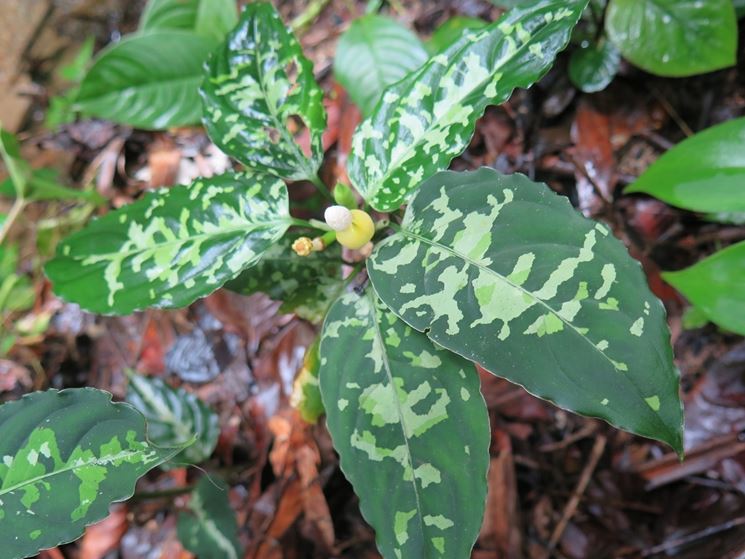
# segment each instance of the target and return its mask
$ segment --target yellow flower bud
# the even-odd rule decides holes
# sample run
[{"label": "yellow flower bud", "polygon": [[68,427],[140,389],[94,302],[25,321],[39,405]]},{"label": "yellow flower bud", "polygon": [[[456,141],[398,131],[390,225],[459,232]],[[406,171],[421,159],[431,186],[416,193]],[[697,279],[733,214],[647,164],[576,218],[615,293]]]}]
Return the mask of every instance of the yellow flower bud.
[{"label": "yellow flower bud", "polygon": [[375,226],[373,220],[365,211],[354,209],[349,211],[352,214],[351,225],[346,229],[342,231],[337,231],[337,241],[342,245],[353,250],[358,250],[367,244],[373,238],[375,231]]},{"label": "yellow flower bud", "polygon": [[313,242],[310,238],[306,237],[301,237],[293,241],[292,248],[297,255],[302,256],[308,256],[313,250]]}]

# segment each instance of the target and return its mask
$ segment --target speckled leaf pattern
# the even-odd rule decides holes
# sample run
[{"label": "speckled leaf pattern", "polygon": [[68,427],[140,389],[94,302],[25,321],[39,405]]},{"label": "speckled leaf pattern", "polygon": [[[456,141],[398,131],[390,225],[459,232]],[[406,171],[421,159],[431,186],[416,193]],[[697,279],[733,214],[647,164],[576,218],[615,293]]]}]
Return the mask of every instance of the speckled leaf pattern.
[{"label": "speckled leaf pattern", "polygon": [[214,40],[205,38],[188,31],[172,30],[161,30],[142,35],[133,35],[109,46],[97,55],[93,65],[82,82],[76,101],[76,107],[87,115],[146,129],[158,129],[198,123],[201,116],[201,106],[198,93],[203,74],[203,63],[216,44]]},{"label": "speckled leaf pattern", "polygon": [[130,373],[126,398],[128,402],[144,415],[147,422],[148,439],[159,446],[170,447],[181,445],[196,438],[193,443],[172,460],[174,467],[182,467],[184,463],[198,464],[210,457],[216,445],[219,434],[218,416],[194,394],[182,388],[172,388],[160,378],[146,376]]},{"label": "speckled leaf pattern", "polygon": [[179,539],[185,548],[193,553],[200,559],[240,559],[244,556],[237,535],[237,523],[234,511],[231,509],[228,497],[228,487],[219,479],[205,476],[201,479],[192,493],[187,512],[180,512],[178,518],[177,531]]},{"label": "speckled leaf pattern", "polygon": [[12,559],[35,555],[38,551],[71,541],[82,535],[85,526],[100,520],[108,514],[109,504],[132,496],[136,480],[180,450],[153,447],[145,438],[145,419],[129,405],[112,403],[110,394],[94,389],[84,388],[59,391],[34,392],[17,401],[0,406],[0,545],[3,558]]},{"label": "speckled leaf pattern", "polygon": [[89,223],[86,228],[66,238],[58,247],[56,257],[44,268],[58,296],[99,314],[126,314],[148,307],[179,308],[212,292],[253,264],[282,236],[290,224],[287,188],[281,180],[264,175],[230,173],[216,177],[198,180],[191,186],[178,186],[149,193],[139,200]]},{"label": "speckled leaf pattern", "polygon": [[515,8],[498,21],[482,29],[468,33],[444,51],[433,57],[419,69],[385,91],[381,102],[370,117],[362,122],[354,134],[352,151],[349,161],[349,175],[352,182],[369,203],[378,211],[393,211],[400,207],[421,183],[436,172],[447,168],[451,160],[464,150],[471,138],[476,122],[487,106],[505,102],[516,87],[527,88],[540,78],[551,66],[558,52],[566,46],[573,28],[587,4],[587,0],[541,0],[526,8]]},{"label": "speckled leaf pattern", "polygon": [[740,242],[724,249],[684,270],[664,273],[663,278],[686,296],[700,310],[710,319],[722,327],[745,336],[745,292],[743,288],[745,275],[745,242]]},{"label": "speckled leaf pattern", "polygon": [[320,380],[328,427],[340,457],[341,467],[359,497],[363,515],[376,531],[378,546],[385,559],[468,559],[481,524],[485,499],[490,433],[487,413],[473,365],[454,354],[436,346],[424,335],[409,327],[381,304],[369,288],[364,295],[346,294],[331,308],[322,332]]},{"label": "speckled leaf pattern", "polygon": [[520,175],[505,176],[485,168],[469,173],[442,172],[424,183],[407,209],[400,231],[379,244],[368,263],[369,276],[380,298],[409,325],[426,333],[437,343],[522,386],[534,394],[580,414],[601,418],[620,428],[667,443],[682,452],[682,411],[679,396],[679,375],[674,365],[664,306],[651,294],[640,266],[604,225],[584,218],[572,208],[567,199]]},{"label": "speckled leaf pattern", "polygon": [[[301,47],[292,33],[284,24],[271,4],[257,1],[246,6],[238,25],[229,35],[225,43],[211,57],[208,64],[208,73],[201,87],[204,109],[204,122],[211,139],[225,152],[249,167],[292,180],[307,179],[315,176],[323,156],[321,136],[326,124],[326,117],[322,102],[323,94],[314,77],[312,64],[303,55]],[[310,129],[312,155],[306,156],[296,142],[293,133],[298,126],[297,117]]]},{"label": "speckled leaf pattern", "polygon": [[315,252],[305,257],[298,256],[292,249],[293,238],[286,237],[269,249],[258,263],[224,286],[228,289],[247,296],[261,291],[274,300],[283,302],[280,312],[293,312],[302,318],[311,322],[320,323],[332,302],[341,294],[344,283],[341,277],[341,252],[337,243],[322,252]]}]

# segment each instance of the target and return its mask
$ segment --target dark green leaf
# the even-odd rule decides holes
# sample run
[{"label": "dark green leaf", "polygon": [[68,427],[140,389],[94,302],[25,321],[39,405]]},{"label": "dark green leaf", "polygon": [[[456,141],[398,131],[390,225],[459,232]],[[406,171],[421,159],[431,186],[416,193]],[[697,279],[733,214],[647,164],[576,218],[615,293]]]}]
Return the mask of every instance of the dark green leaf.
[{"label": "dark green leaf", "polygon": [[363,515],[376,530],[378,546],[385,559],[446,557],[452,559],[468,559],[481,524],[485,499],[490,431],[486,408],[480,392],[478,376],[470,363],[435,345],[424,335],[410,328],[382,305],[369,288],[365,295],[347,294],[334,304],[325,322],[322,335],[320,380],[328,427],[339,455],[342,470],[355,488]]},{"label": "dark green leaf", "polygon": [[27,189],[27,185],[31,177],[31,169],[29,165],[22,157],[20,151],[20,147],[14,135],[4,129],[0,129],[0,155],[4,163],[16,195],[21,198],[25,197]]},{"label": "dark green leaf", "polygon": [[207,179],[199,179],[190,187],[178,186],[149,193],[138,201],[103,216],[61,242],[55,258],[47,264],[45,270],[52,282],[56,294],[92,312],[108,314],[126,314],[149,307],[178,308],[209,294],[259,260],[264,252],[280,239],[290,224],[287,189],[281,180],[263,175],[231,173]]},{"label": "dark green leaf", "polygon": [[182,388],[173,388],[159,378],[142,376],[133,373],[129,375],[129,382],[126,400],[146,417],[148,428],[148,438],[157,445],[169,447],[180,446],[196,437],[195,442],[172,460],[173,465],[181,465],[185,462],[197,464],[209,458],[215,448],[219,434],[218,416],[195,395]]},{"label": "dark green leaf", "polygon": [[481,19],[477,18],[462,16],[456,16],[447,20],[435,30],[430,39],[426,42],[426,47],[430,54],[435,54],[450,46],[462,37],[466,31],[480,29],[486,26],[487,22]]},{"label": "dark green leaf", "polygon": [[157,129],[198,123],[201,116],[201,107],[197,91],[203,77],[203,63],[215,45],[214,41],[186,31],[166,30],[140,35],[133,35],[108,47],[99,53],[92,67],[82,82],[77,100],[78,107],[85,114],[142,128]]},{"label": "dark green leaf", "polygon": [[222,480],[217,480],[206,476],[201,478],[196,488],[192,493],[188,512],[179,512],[177,530],[179,539],[185,548],[195,554],[201,559],[240,559],[243,554],[237,535],[238,527],[234,511],[231,509],[228,497],[228,488]]},{"label": "dark green leaf", "polygon": [[745,212],[745,151],[741,148],[745,142],[745,118],[739,118],[710,128],[683,141],[664,154],[635,182],[625,189],[625,193],[646,193],[678,207],[701,212]]},{"label": "dark green leaf", "polygon": [[112,403],[110,394],[89,388],[31,393],[20,400],[0,406],[0,487],[0,544],[5,558],[13,559],[35,555],[37,551],[71,541],[82,535],[84,527],[107,516],[110,503],[124,500],[131,496],[137,479],[181,450],[156,448],[145,437],[145,422],[142,416],[128,404]]},{"label": "dark green leaf", "polygon": [[[246,6],[238,25],[221,48],[210,58],[208,72],[201,89],[204,107],[204,123],[212,140],[224,151],[249,167],[293,180],[314,178],[323,157],[321,138],[326,122],[322,91],[315,81],[312,64],[303,56],[302,49],[291,31],[286,28],[274,8],[266,2],[255,2]],[[312,155],[306,157],[293,136],[293,128],[297,126],[296,118],[310,129]]]},{"label": "dark green leaf", "polygon": [[691,267],[681,271],[663,273],[663,278],[681,292],[715,323],[730,331],[745,335],[745,292],[742,287],[745,276],[745,242],[740,242],[716,253]]},{"label": "dark green leaf", "polygon": [[742,18],[745,14],[745,0],[734,0],[733,5],[734,3],[736,14],[737,18]]},{"label": "dark green leaf", "polygon": [[391,18],[374,14],[369,14],[352,22],[349,28],[339,39],[334,62],[334,73],[337,80],[348,92],[353,101],[359,106],[364,116],[371,114],[385,88],[401,79],[409,73],[423,64],[428,58],[427,52],[418,37],[406,27]]},{"label": "dark green leaf", "polygon": [[541,0],[524,9],[516,8],[499,20],[483,29],[469,33],[442,53],[431,58],[423,67],[387,89],[373,114],[358,127],[353,138],[353,147],[349,160],[349,176],[358,190],[373,207],[380,211],[393,211],[400,207],[424,179],[447,167],[452,159],[463,151],[471,139],[476,122],[488,105],[505,102],[516,87],[528,87],[541,77],[551,66],[557,53],[566,46],[573,28],[587,4],[587,0]]},{"label": "dark green leaf", "polygon": [[226,288],[244,295],[249,295],[259,292],[265,293],[274,300],[283,302],[281,312],[294,312],[300,317],[317,324],[322,320],[331,303],[339,296],[343,287],[343,281],[341,277],[341,255],[338,244],[333,245],[321,253],[315,252],[306,257],[300,257],[291,250],[293,239],[285,238],[270,248],[257,264],[226,284]]},{"label": "dark green leaf", "polygon": [[202,36],[220,41],[238,22],[236,0],[150,0],[142,16],[139,28],[143,31],[148,32],[160,30],[175,29],[193,31]]},{"label": "dark green leaf", "polygon": [[651,293],[638,262],[630,257],[625,247],[602,225],[579,215],[565,198],[521,175],[505,176],[486,168],[470,173],[440,173],[424,183],[408,207],[400,232],[380,243],[368,263],[369,276],[380,298],[414,329],[425,331],[435,342],[528,389],[531,393],[578,413],[602,419],[634,433],[664,441],[682,453],[682,413],[679,395],[679,376],[674,364],[664,307]]},{"label": "dark green leaf", "polygon": [[578,49],[573,52],[569,63],[569,75],[573,84],[584,92],[591,93],[601,91],[609,85],[618,71],[620,64],[620,54],[614,45],[609,41],[602,39],[600,41]]},{"label": "dark green leaf", "polygon": [[704,73],[734,65],[736,60],[737,30],[734,7],[731,0],[610,0],[606,17],[606,31],[610,39],[630,62],[643,69],[660,76],[681,77]]}]

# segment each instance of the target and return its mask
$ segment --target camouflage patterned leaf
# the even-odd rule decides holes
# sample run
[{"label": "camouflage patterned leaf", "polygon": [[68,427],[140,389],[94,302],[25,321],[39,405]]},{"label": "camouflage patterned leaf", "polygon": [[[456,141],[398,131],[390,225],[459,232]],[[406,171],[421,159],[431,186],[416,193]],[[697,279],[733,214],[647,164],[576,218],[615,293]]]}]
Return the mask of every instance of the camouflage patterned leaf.
[{"label": "camouflage patterned leaf", "polygon": [[355,133],[349,163],[349,176],[359,191],[374,208],[380,211],[393,211],[400,207],[424,179],[447,167],[452,159],[464,150],[471,138],[476,122],[488,105],[505,102],[516,87],[527,88],[540,78],[551,66],[558,52],[564,48],[588,0],[540,0],[527,7],[514,8],[498,21],[482,29],[468,33],[440,54],[433,57],[422,67],[385,91],[381,102],[370,117],[361,123]]},{"label": "camouflage patterned leaf", "polygon": [[151,377],[130,373],[126,400],[146,417],[147,423],[147,435],[152,442],[160,446],[173,447],[196,438],[194,442],[173,459],[174,466],[181,466],[185,462],[197,464],[209,458],[216,446],[219,434],[218,416],[194,394],[180,388],[174,388],[165,383],[161,378]]},{"label": "camouflage patterned leaf", "polygon": [[137,479],[182,449],[156,448],[145,439],[145,419],[129,405],[111,402],[111,394],[90,388],[32,392],[19,400],[0,406],[0,512],[0,547],[5,558],[13,559],[35,555],[38,551],[77,539],[83,533],[84,527],[107,516],[110,503],[124,500],[131,496]]},{"label": "camouflage patterned leaf", "polygon": [[234,511],[231,509],[228,497],[228,488],[222,481],[205,476],[200,480],[192,494],[189,504],[189,512],[179,512],[177,530],[179,539],[186,549],[194,553],[201,559],[239,559],[244,556],[237,535],[238,527]]},{"label": "camouflage patterned leaf", "polygon": [[[321,138],[326,122],[322,91],[314,79],[312,64],[303,55],[301,47],[292,33],[283,23],[271,3],[255,2],[246,6],[238,25],[229,35],[225,43],[208,61],[208,74],[202,84],[201,91],[204,109],[204,123],[211,139],[225,152],[251,168],[275,174],[286,179],[297,180],[315,177],[323,156]],[[312,155],[307,158],[293,137],[293,129],[297,127],[297,117],[310,129]]]},{"label": "camouflage patterned leaf", "polygon": [[140,200],[93,221],[84,229],[66,238],[58,247],[56,257],[46,265],[45,271],[51,280],[56,294],[93,312],[107,314],[126,314],[148,307],[176,308],[185,306],[215,290],[253,264],[284,234],[290,224],[286,186],[281,180],[263,175],[229,173],[216,177],[198,180],[191,186],[178,186],[149,193]]},{"label": "camouflage patterned leaf", "polygon": [[236,278],[225,284],[226,288],[244,295],[249,295],[259,292],[263,292],[276,301],[282,301],[281,312],[295,312],[298,316],[314,323],[321,322],[331,304],[341,293],[344,283],[341,277],[341,256],[339,245],[335,244],[320,253],[315,252],[306,257],[299,257],[291,249],[293,238],[284,238],[269,249],[256,265],[245,271]]},{"label": "camouflage patterned leaf", "polygon": [[664,307],[651,293],[638,262],[630,257],[625,247],[602,225],[584,218],[572,208],[567,199],[520,175],[505,176],[486,168],[470,173],[441,172],[424,183],[409,205],[400,231],[380,244],[367,265],[371,281],[381,299],[408,324],[423,332],[439,344],[528,389],[532,393],[578,413],[602,419],[634,433],[664,441],[682,453],[682,411],[679,396],[679,376],[674,364]]},{"label": "camouflage patterned leaf", "polygon": [[376,530],[378,547],[386,559],[419,558],[468,559],[481,524],[485,500],[490,432],[488,419],[477,376],[472,364],[432,343],[426,336],[410,328],[382,305],[372,290],[361,296],[351,293],[343,296],[331,309],[322,332],[320,381],[328,428],[340,457],[341,467],[359,497],[362,513]]}]

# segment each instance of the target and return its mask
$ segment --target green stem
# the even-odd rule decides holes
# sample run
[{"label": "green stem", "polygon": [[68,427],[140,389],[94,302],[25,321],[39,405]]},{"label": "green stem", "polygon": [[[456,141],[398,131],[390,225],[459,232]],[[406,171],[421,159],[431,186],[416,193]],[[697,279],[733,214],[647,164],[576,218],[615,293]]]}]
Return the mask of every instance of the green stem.
[{"label": "green stem", "polygon": [[312,0],[303,12],[293,19],[290,25],[293,31],[297,33],[302,31],[315,20],[330,1],[331,0]]},{"label": "green stem", "polygon": [[10,211],[0,230],[0,244],[2,244],[11,228],[14,222],[18,217],[24,208],[26,203],[22,196],[15,199]]},{"label": "green stem", "polygon": [[195,489],[195,484],[167,489],[148,492],[141,492],[135,493],[131,499],[133,501],[149,500],[154,499],[175,497],[184,494],[189,493]]},{"label": "green stem", "polygon": [[323,182],[318,175],[313,175],[309,180],[316,186],[317,190],[329,200],[333,202],[335,201],[329,189]]},{"label": "green stem", "polygon": [[292,225],[305,228],[308,228],[325,232],[326,231],[317,225],[315,225],[312,221],[296,218],[291,218],[290,220]]}]

